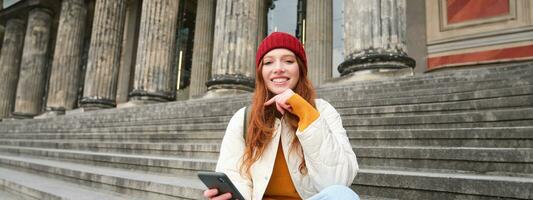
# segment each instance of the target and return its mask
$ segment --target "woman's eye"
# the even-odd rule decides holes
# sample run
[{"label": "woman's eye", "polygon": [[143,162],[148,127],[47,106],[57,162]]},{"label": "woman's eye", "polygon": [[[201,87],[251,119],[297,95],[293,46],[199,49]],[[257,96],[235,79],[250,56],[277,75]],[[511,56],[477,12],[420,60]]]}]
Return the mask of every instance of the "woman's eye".
[{"label": "woman's eye", "polygon": [[284,62],[291,64],[295,62],[294,60],[287,60]]},{"label": "woman's eye", "polygon": [[268,65],[272,63],[271,61],[264,61],[263,63],[264,65]]}]

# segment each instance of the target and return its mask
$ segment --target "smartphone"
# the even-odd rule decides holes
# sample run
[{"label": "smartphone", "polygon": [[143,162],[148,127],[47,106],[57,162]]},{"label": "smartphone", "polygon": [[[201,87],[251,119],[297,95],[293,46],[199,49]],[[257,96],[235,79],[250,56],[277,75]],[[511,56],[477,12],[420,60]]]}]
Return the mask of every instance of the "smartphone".
[{"label": "smartphone", "polygon": [[226,174],[219,172],[200,172],[197,174],[201,181],[210,189],[216,188],[219,192],[219,195],[224,194],[228,192],[232,194],[231,200],[237,199],[240,200],[245,200],[238,190],[227,176]]}]

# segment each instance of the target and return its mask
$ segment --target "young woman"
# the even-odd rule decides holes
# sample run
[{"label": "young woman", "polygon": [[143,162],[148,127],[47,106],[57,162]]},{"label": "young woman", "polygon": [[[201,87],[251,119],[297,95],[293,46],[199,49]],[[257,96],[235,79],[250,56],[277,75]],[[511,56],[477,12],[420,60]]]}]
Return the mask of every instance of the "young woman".
[{"label": "young woman", "polygon": [[[329,103],[321,99],[315,99],[315,92],[310,81],[307,77],[307,61],[304,49],[298,39],[286,33],[276,32],[266,37],[259,46],[256,58],[256,81],[250,117],[245,138],[243,134],[243,121],[245,117],[245,109],[243,108],[236,112],[230,121],[223,139],[216,171],[225,173],[231,180],[246,199],[360,199],[348,186],[352,184],[358,169],[357,159],[348,139],[339,114]],[[230,199],[231,193],[219,194],[216,188],[204,191],[204,196],[210,199]]]}]

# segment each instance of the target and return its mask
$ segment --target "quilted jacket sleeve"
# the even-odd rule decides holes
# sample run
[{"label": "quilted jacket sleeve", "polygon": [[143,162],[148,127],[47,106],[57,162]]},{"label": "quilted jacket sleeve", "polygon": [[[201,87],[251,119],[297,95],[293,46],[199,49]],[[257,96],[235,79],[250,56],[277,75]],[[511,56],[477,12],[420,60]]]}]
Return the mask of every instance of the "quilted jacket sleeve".
[{"label": "quilted jacket sleeve", "polygon": [[225,173],[231,180],[246,200],[247,199],[251,199],[252,191],[252,181],[248,178],[241,176],[240,172],[240,168],[241,160],[245,147],[243,133],[244,107],[234,114],[229,123],[226,130],[221,146],[220,153],[216,168],[216,171]]},{"label": "quilted jacket sleeve", "polygon": [[301,142],[309,175],[314,186],[319,191],[331,185],[335,185],[342,184],[347,186],[351,185],[359,169],[355,153],[353,151],[345,130],[343,127],[341,117],[334,107],[324,100],[318,99],[316,103],[319,114],[320,113],[319,117],[303,130],[298,130],[296,134]]}]

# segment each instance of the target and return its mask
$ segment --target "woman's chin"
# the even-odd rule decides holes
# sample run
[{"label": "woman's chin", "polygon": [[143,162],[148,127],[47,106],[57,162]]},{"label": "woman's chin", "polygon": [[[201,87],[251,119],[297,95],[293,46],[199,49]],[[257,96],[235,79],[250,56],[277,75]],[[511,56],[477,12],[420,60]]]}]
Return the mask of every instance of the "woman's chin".
[{"label": "woman's chin", "polygon": [[287,91],[287,87],[277,87],[270,90],[270,91],[275,94],[278,95],[276,94],[280,94],[283,93],[286,89]]}]

